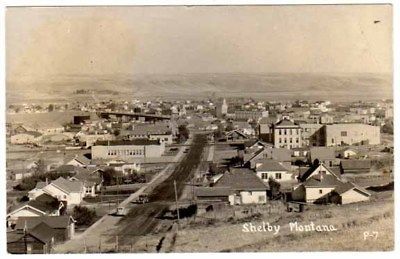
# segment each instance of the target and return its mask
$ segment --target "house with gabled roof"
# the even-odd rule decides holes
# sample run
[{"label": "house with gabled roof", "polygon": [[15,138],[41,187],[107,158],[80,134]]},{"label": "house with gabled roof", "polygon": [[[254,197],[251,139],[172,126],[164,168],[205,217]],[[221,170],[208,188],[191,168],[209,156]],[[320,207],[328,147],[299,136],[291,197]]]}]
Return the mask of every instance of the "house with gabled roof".
[{"label": "house with gabled roof", "polygon": [[234,197],[235,191],[233,190],[229,187],[199,187],[195,188],[195,196],[198,202],[207,203],[213,203],[218,202],[231,203],[230,200],[234,200]]},{"label": "house with gabled roof", "polygon": [[325,164],[321,162],[317,165],[316,165],[309,167],[306,171],[300,172],[298,177],[297,178],[299,182],[304,182],[309,178],[313,176],[320,175],[331,175],[339,179],[340,179],[340,173],[339,175],[336,171],[329,167]]},{"label": "house with gabled roof", "polygon": [[300,176],[299,177],[300,184],[294,187],[291,195],[293,200],[302,201],[309,203],[333,203],[344,204],[369,200],[370,194],[364,189],[350,182],[342,180],[339,175],[335,173],[323,164],[311,168]]},{"label": "house with gabled roof", "polygon": [[234,192],[234,195],[229,197],[229,201],[231,205],[250,204],[265,204],[267,201],[267,193],[268,187],[264,183],[252,170],[245,168],[231,168],[230,171],[225,172],[221,178],[215,183],[213,188],[218,187],[218,188],[222,187],[229,188]]},{"label": "house with gabled roof", "polygon": [[44,193],[46,193],[56,198],[61,201],[65,201],[67,204],[67,206],[80,204],[82,200],[85,195],[85,191],[83,182],[79,181],[71,181],[66,179],[62,177],[60,177],[53,181],[42,189]]},{"label": "house with gabled roof", "polygon": [[97,194],[101,189],[103,181],[103,179],[101,173],[102,169],[97,169],[93,170],[83,170],[79,172],[73,176],[68,179],[71,181],[79,181],[83,183],[84,189],[84,196],[86,197],[88,196],[93,197],[97,196]]},{"label": "house with gabled roof", "polygon": [[224,136],[227,141],[233,141],[246,140],[250,138],[240,130],[236,129],[233,130],[225,132],[225,134]]},{"label": "house with gabled roof", "polygon": [[341,204],[356,203],[354,202],[368,201],[371,195],[368,191],[361,187],[353,183],[349,182],[346,183],[338,186],[335,190],[335,191],[338,195],[340,198],[339,203]]},{"label": "house with gabled roof", "polygon": [[339,165],[340,160],[336,158],[335,151],[335,149],[331,147],[311,147],[309,152],[308,155],[308,162],[309,164],[313,164],[316,160],[329,166],[330,167]]},{"label": "house with gabled roof", "polygon": [[70,239],[74,237],[75,233],[75,225],[76,221],[71,216],[67,215],[63,215],[61,216],[57,216],[51,217],[47,216],[33,217],[20,217],[17,221],[15,226],[15,230],[20,232],[33,229],[39,225],[43,223],[47,225],[47,226],[51,228],[54,234],[54,240],[56,243],[65,241]]},{"label": "house with gabled roof", "polygon": [[61,210],[64,206],[64,204],[53,197],[44,193],[33,199],[18,205],[16,207],[12,208],[10,212],[6,215],[7,221],[7,226],[12,227],[20,217],[37,217],[46,215],[49,216],[59,216]]},{"label": "house with gabled roof", "polygon": [[44,223],[41,223],[31,229],[27,229],[24,231],[15,231],[7,232],[7,251],[12,254],[45,254],[50,253],[54,242],[55,231],[50,227]]},{"label": "house with gabled roof", "polygon": [[292,173],[281,163],[277,161],[270,159],[266,158],[261,160],[256,161],[255,172],[256,170],[256,175],[266,183],[268,183],[269,179],[276,180],[274,181],[280,182],[284,182],[291,181],[295,180]]},{"label": "house with gabled roof", "polygon": [[86,167],[90,166],[91,162],[91,160],[86,157],[85,156],[80,154],[81,155],[76,155],[72,158],[68,159],[67,160],[65,164],[67,165],[71,165],[75,167]]}]

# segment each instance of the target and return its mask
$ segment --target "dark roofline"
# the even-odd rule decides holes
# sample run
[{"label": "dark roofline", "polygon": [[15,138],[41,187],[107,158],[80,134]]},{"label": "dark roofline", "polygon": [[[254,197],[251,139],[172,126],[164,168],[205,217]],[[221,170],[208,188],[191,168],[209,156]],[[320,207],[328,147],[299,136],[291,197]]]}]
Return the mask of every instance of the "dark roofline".
[{"label": "dark roofline", "polygon": [[95,146],[115,146],[134,145],[158,145],[161,143],[157,140],[139,139],[135,139],[133,140],[120,140],[102,141],[96,141]]}]

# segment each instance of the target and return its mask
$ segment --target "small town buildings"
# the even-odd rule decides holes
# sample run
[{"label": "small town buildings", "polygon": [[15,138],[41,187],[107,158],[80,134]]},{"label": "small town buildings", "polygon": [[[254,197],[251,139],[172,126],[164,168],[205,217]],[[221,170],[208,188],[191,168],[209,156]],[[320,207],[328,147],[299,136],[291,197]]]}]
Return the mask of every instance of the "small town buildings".
[{"label": "small town buildings", "polygon": [[30,200],[35,199],[40,195],[44,193],[43,192],[42,189],[49,183],[43,182],[37,182],[35,187],[31,190],[28,193],[28,197]]},{"label": "small town buildings", "polygon": [[236,110],[234,116],[236,120],[246,120],[246,121],[250,120],[257,121],[262,118],[264,117],[268,117],[268,111],[256,110]]},{"label": "small town buildings", "polygon": [[294,187],[291,194],[291,198],[296,201],[304,201],[308,203],[315,203],[319,204],[330,203],[344,204],[369,200],[370,195],[367,191],[353,183],[343,180],[334,172],[323,164],[311,167],[310,169],[298,177],[300,184]]},{"label": "small town buildings", "polygon": [[251,204],[265,204],[267,201],[267,191],[268,187],[264,183],[254,172],[248,169],[242,168],[231,168],[230,171],[226,172],[215,184],[213,188],[218,187],[222,187],[229,188],[234,191],[234,195],[231,197],[230,202],[231,205]]},{"label": "small town buildings", "polygon": [[349,123],[347,124],[337,124],[325,125],[322,132],[323,136],[325,140],[325,146],[332,146],[355,145],[377,145],[381,143],[380,136],[380,126],[373,126],[365,124],[358,123]]},{"label": "small town buildings", "polygon": [[247,122],[241,121],[233,121],[232,124],[233,128],[237,130],[238,130],[244,134],[248,136],[253,136],[255,135],[255,131],[251,125]]},{"label": "small town buildings", "polygon": [[11,173],[14,177],[14,180],[19,181],[25,178],[30,177],[33,175],[34,171],[32,170],[20,169],[22,170],[12,170]]},{"label": "small town buildings", "polygon": [[41,191],[50,195],[58,199],[58,200],[66,202],[67,206],[80,204],[85,196],[85,191],[84,184],[80,181],[71,181],[66,179],[62,177],[60,177],[49,184],[44,187]]},{"label": "small town buildings", "polygon": [[363,188],[360,187],[350,182],[349,182],[342,184],[335,188],[335,193],[332,195],[336,195],[340,198],[338,198],[338,203],[342,204],[346,204],[359,202],[368,201],[370,198],[371,194]]},{"label": "small town buildings", "polygon": [[371,169],[371,160],[360,160],[351,159],[347,160],[341,160],[340,165],[340,169],[342,174],[362,174],[369,173]]},{"label": "small town buildings", "polygon": [[311,147],[308,156],[308,163],[311,165],[317,160],[321,163],[328,165],[330,167],[335,166],[339,164],[340,160],[336,158],[335,151],[335,149],[330,147]]},{"label": "small town buildings", "polygon": [[89,159],[83,155],[76,155],[71,159],[67,159],[65,165],[70,165],[76,167],[82,167],[84,168],[90,165],[91,163],[90,159]]},{"label": "small town buildings", "polygon": [[96,142],[97,141],[110,141],[115,140],[115,136],[113,134],[107,133],[99,133],[93,134],[84,132],[80,132],[75,135],[75,136],[79,141],[80,143],[84,143],[86,147],[90,147],[94,145]]},{"label": "small town buildings", "polygon": [[125,130],[120,133],[120,136],[127,140],[142,139],[156,140],[160,142],[164,142],[169,145],[173,143],[173,135],[171,130],[168,126],[167,124],[151,124],[145,123],[147,124],[135,124],[133,130]]},{"label": "small town buildings", "polygon": [[339,179],[340,179],[340,174],[339,174],[333,170],[325,164],[321,162],[317,165],[313,165],[303,172],[299,174],[298,178],[299,182],[303,182],[307,180],[310,177],[318,175],[331,175]]},{"label": "small town buildings", "polygon": [[52,230],[54,239],[54,243],[58,243],[63,242],[72,238],[75,236],[75,220],[71,216],[67,215],[63,215],[61,216],[53,216],[55,217],[50,216],[30,217],[20,217],[17,222],[15,228],[16,232],[23,232],[25,228],[25,230],[29,232],[32,229],[41,224],[45,224]]},{"label": "small town buildings", "polygon": [[259,120],[258,129],[259,138],[264,141],[271,143],[273,142],[272,136],[273,137],[271,125],[276,122],[277,122],[277,118],[275,117],[264,117]]},{"label": "small town buildings", "polygon": [[229,204],[233,204],[234,202],[234,196],[235,192],[229,187],[197,187],[195,190],[195,196],[197,201],[203,203],[215,203],[220,202]]},{"label": "small town buildings", "polygon": [[241,130],[236,129],[224,133],[224,139],[227,141],[241,141],[248,140],[249,138],[246,134],[241,131]]},{"label": "small town buildings", "polygon": [[103,180],[101,174],[98,169],[94,169],[96,170],[89,170],[81,171],[68,179],[70,181],[76,181],[81,182],[83,183],[84,193],[84,197],[93,197],[97,196],[97,193],[100,192],[102,186]]},{"label": "small town buildings", "polygon": [[24,231],[15,231],[7,232],[7,249],[8,253],[15,254],[46,254],[50,253],[53,246],[54,241],[55,231],[50,227],[44,223],[42,223],[28,230]]},{"label": "small town buildings", "polygon": [[99,141],[93,146],[91,150],[92,154],[92,159],[123,159],[121,160],[136,158],[148,158],[161,157],[165,150],[165,143],[156,140],[140,139],[135,139],[128,141]]},{"label": "small town buildings", "polygon": [[289,172],[287,168],[283,166],[280,162],[270,159],[262,159],[264,160],[259,160],[256,162],[256,166],[255,170],[258,177],[264,181],[266,183],[268,183],[269,179],[270,179],[274,180],[278,182],[293,181],[293,174]]},{"label": "small town buildings", "polygon": [[21,217],[37,217],[46,215],[49,216],[60,216],[60,211],[64,205],[55,198],[47,194],[42,194],[34,199],[28,201],[19,205],[11,210],[7,215],[7,226],[12,227],[15,225],[17,220]]},{"label": "small town buildings", "polygon": [[300,125],[302,132],[301,130],[302,135],[301,136],[302,140],[302,144],[305,146],[323,146],[325,141],[322,135],[321,131],[324,125],[323,124],[303,123],[299,123],[299,127]]},{"label": "small town buildings", "polygon": [[286,118],[285,118],[272,125],[274,147],[279,148],[288,148],[286,149],[298,148],[302,146],[301,131],[301,129],[299,125],[298,125]]},{"label": "small town buildings", "polygon": [[12,135],[10,139],[12,145],[13,144],[17,145],[22,144],[37,144],[41,141],[42,137],[42,134],[38,132],[34,131],[26,131],[26,132],[15,134],[17,135]]},{"label": "small town buildings", "polygon": [[339,157],[342,158],[350,158],[356,156],[357,156],[358,152],[355,149],[347,147],[348,148],[345,148],[339,152]]}]

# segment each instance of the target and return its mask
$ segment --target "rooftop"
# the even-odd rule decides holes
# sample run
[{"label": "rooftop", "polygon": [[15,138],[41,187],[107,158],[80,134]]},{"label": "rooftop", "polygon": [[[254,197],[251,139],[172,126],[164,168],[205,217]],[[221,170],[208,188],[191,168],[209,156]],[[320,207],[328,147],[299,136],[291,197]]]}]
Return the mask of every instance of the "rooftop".
[{"label": "rooftop", "polygon": [[73,219],[69,216],[68,215],[64,215],[62,216],[51,216],[29,217],[19,217],[16,223],[15,229],[18,230],[22,230],[26,227],[25,226],[29,229],[32,229],[39,225],[39,224],[43,222],[53,229],[63,229],[67,228]]},{"label": "rooftop", "polygon": [[136,139],[132,140],[128,140],[130,141],[125,140],[121,140],[103,141],[96,141],[95,146],[115,146],[134,145],[159,145],[159,141],[157,140],[139,139]]},{"label": "rooftop", "polygon": [[277,161],[270,159],[263,159],[256,162],[262,164],[260,166],[256,168],[256,171],[288,171],[282,164]]},{"label": "rooftop", "polygon": [[231,168],[229,173],[227,172],[216,182],[215,187],[225,187],[230,188],[237,191],[244,190],[248,191],[255,190],[267,190],[268,188],[260,178],[258,178],[256,174],[252,171],[248,169],[242,168]]}]

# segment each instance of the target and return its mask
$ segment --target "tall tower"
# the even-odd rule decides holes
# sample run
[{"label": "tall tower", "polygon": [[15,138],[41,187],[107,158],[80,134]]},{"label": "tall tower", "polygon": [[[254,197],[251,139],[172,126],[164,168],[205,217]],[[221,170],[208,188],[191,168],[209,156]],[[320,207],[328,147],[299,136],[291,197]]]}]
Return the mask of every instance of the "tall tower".
[{"label": "tall tower", "polygon": [[216,115],[218,118],[222,118],[223,116],[227,114],[228,108],[228,106],[225,99],[223,99],[222,104],[220,101],[216,107]]}]

